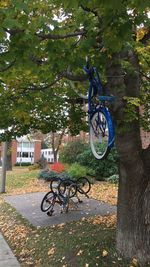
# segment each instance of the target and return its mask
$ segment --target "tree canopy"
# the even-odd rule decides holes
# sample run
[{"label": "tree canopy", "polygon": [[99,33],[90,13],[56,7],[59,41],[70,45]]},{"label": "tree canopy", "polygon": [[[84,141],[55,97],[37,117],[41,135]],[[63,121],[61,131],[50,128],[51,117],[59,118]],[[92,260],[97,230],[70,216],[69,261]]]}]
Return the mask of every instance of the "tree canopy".
[{"label": "tree canopy", "polygon": [[[2,0],[0,4],[0,85],[0,106],[1,104],[0,125],[0,129],[7,129],[7,135],[17,136],[26,133],[31,129],[39,129],[46,132],[57,130],[65,126],[72,125],[72,131],[75,132],[81,127],[83,112],[80,105],[73,100],[78,96],[70,89],[66,79],[81,81],[86,78],[82,74],[82,68],[85,63],[85,56],[88,55],[92,58],[92,63],[98,67],[102,75],[103,81],[107,79],[105,70],[108,58],[112,58],[112,54],[122,51],[126,53],[129,49],[133,48],[139,56],[141,69],[139,75],[143,75],[146,90],[143,95],[143,102],[146,102],[148,95],[146,85],[149,79],[148,68],[149,61],[148,48],[149,25],[148,12],[149,1],[124,1],[120,0],[114,1],[76,1],[54,1]],[[122,61],[124,72],[128,71],[132,72],[132,67],[128,60]],[[132,105],[140,105],[136,99],[128,99],[130,115],[131,116]],[[85,93],[88,87],[79,86],[79,90]]]},{"label": "tree canopy", "polygon": [[61,129],[69,126],[73,132],[78,132],[82,124],[83,113],[80,101],[76,101],[77,94],[69,87],[68,79],[76,82],[76,88],[80,94],[85,94],[87,88],[81,82],[85,81],[87,77],[81,71],[87,55],[91,58],[91,63],[96,66],[101,74],[103,82],[107,82],[109,93],[114,95],[116,99],[112,109],[116,131],[116,145],[119,157],[119,184],[117,230],[117,249],[124,256],[129,258],[136,257],[142,265],[150,261],[149,241],[150,231],[150,151],[150,146],[146,149],[142,149],[140,134],[140,120],[139,105],[145,105],[145,114],[142,123],[145,128],[150,129],[149,110],[150,91],[149,84],[150,75],[149,70],[150,56],[149,52],[150,48],[149,39],[150,35],[149,14],[149,1],[131,0],[93,0],[89,1],[81,0],[64,1],[56,0],[1,0],[0,5],[0,100],[1,111],[0,116],[0,129],[7,129],[7,137],[24,134],[31,129],[37,129],[48,132]]}]

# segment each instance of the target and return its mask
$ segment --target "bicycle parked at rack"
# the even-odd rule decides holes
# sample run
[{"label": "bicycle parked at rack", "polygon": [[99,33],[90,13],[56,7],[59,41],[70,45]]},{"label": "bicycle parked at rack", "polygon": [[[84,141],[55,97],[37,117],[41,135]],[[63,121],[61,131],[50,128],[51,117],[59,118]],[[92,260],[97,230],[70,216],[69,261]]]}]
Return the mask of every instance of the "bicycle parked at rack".
[{"label": "bicycle parked at rack", "polygon": [[99,75],[96,68],[94,67],[89,67],[89,66],[88,62],[87,64],[84,68],[84,70],[88,76],[90,85],[89,84],[88,97],[88,106],[89,126],[90,146],[93,154],[95,158],[100,160],[106,158],[114,144],[115,137],[114,126],[111,115],[110,114],[108,106],[108,103],[114,101],[114,97],[112,96],[108,96],[104,95],[104,89],[101,82]]},{"label": "bicycle parked at rack", "polygon": [[[91,185],[89,181],[86,177],[82,177],[75,181],[74,181],[70,179],[53,179],[50,184],[50,189],[51,189],[44,197],[41,203],[41,209],[43,212],[47,212],[47,215],[51,217],[54,211],[54,207],[56,203],[60,205],[61,209],[61,212],[66,212],[67,214],[69,207],[70,199],[76,196],[78,200],[79,204],[80,203],[83,201],[79,199],[78,193],[83,194],[87,197],[88,197],[87,193],[90,191],[91,187]],[[57,185],[54,186],[54,182],[55,184],[57,181]]]}]

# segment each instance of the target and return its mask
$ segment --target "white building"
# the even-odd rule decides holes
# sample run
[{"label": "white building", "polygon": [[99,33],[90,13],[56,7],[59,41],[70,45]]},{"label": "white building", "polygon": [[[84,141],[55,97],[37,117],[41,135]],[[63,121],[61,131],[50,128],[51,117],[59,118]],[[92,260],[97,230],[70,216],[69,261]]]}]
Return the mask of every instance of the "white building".
[{"label": "white building", "polygon": [[19,138],[17,138],[16,145],[17,155],[16,156],[16,163],[30,163],[32,164],[40,159],[41,149],[41,141],[37,140],[30,139],[26,136]]},{"label": "white building", "polygon": [[[49,149],[41,149],[41,156],[44,156],[44,159],[45,157],[48,163],[53,163],[54,161],[54,157],[53,152],[51,148],[47,148]],[[58,161],[58,158],[57,159]]]}]

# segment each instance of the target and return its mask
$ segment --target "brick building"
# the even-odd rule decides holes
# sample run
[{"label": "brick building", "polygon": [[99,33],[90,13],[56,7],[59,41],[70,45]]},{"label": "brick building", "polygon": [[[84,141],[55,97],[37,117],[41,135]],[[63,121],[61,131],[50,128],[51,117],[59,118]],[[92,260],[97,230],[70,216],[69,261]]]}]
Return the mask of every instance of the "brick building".
[{"label": "brick building", "polygon": [[[41,141],[39,140],[32,140],[27,138],[27,136],[23,136],[25,137],[18,138],[17,140],[13,140],[12,143],[11,149],[12,153],[12,165],[15,165],[16,163],[20,163],[20,165],[23,163],[30,163],[32,164],[36,162],[40,159],[41,155]],[[3,147],[1,144],[0,149],[0,158],[2,158],[2,151]]]}]

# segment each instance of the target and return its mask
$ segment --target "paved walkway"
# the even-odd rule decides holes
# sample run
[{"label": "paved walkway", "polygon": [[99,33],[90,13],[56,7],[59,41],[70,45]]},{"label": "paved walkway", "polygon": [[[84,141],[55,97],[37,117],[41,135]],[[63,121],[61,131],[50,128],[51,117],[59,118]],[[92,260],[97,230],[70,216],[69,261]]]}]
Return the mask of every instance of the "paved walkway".
[{"label": "paved walkway", "polygon": [[0,267],[19,267],[20,265],[16,258],[9,247],[4,238],[2,234],[0,232]]},{"label": "paved walkway", "polygon": [[43,198],[45,194],[45,192],[35,193],[26,194],[22,195],[10,196],[5,197],[6,202],[7,202],[14,207],[15,207],[18,212],[29,221],[32,225],[36,227],[38,226],[43,227],[51,225],[55,225],[68,222],[75,221],[82,219],[83,217],[87,217],[97,215],[101,215],[103,216],[116,213],[116,207],[93,199],[82,198],[83,202],[82,204],[78,204],[78,208],[77,209],[69,210],[68,214],[64,214],[66,213],[60,214],[60,208],[57,204],[54,208],[54,212],[52,217],[48,217],[47,214],[42,212],[40,208],[41,201]]}]

